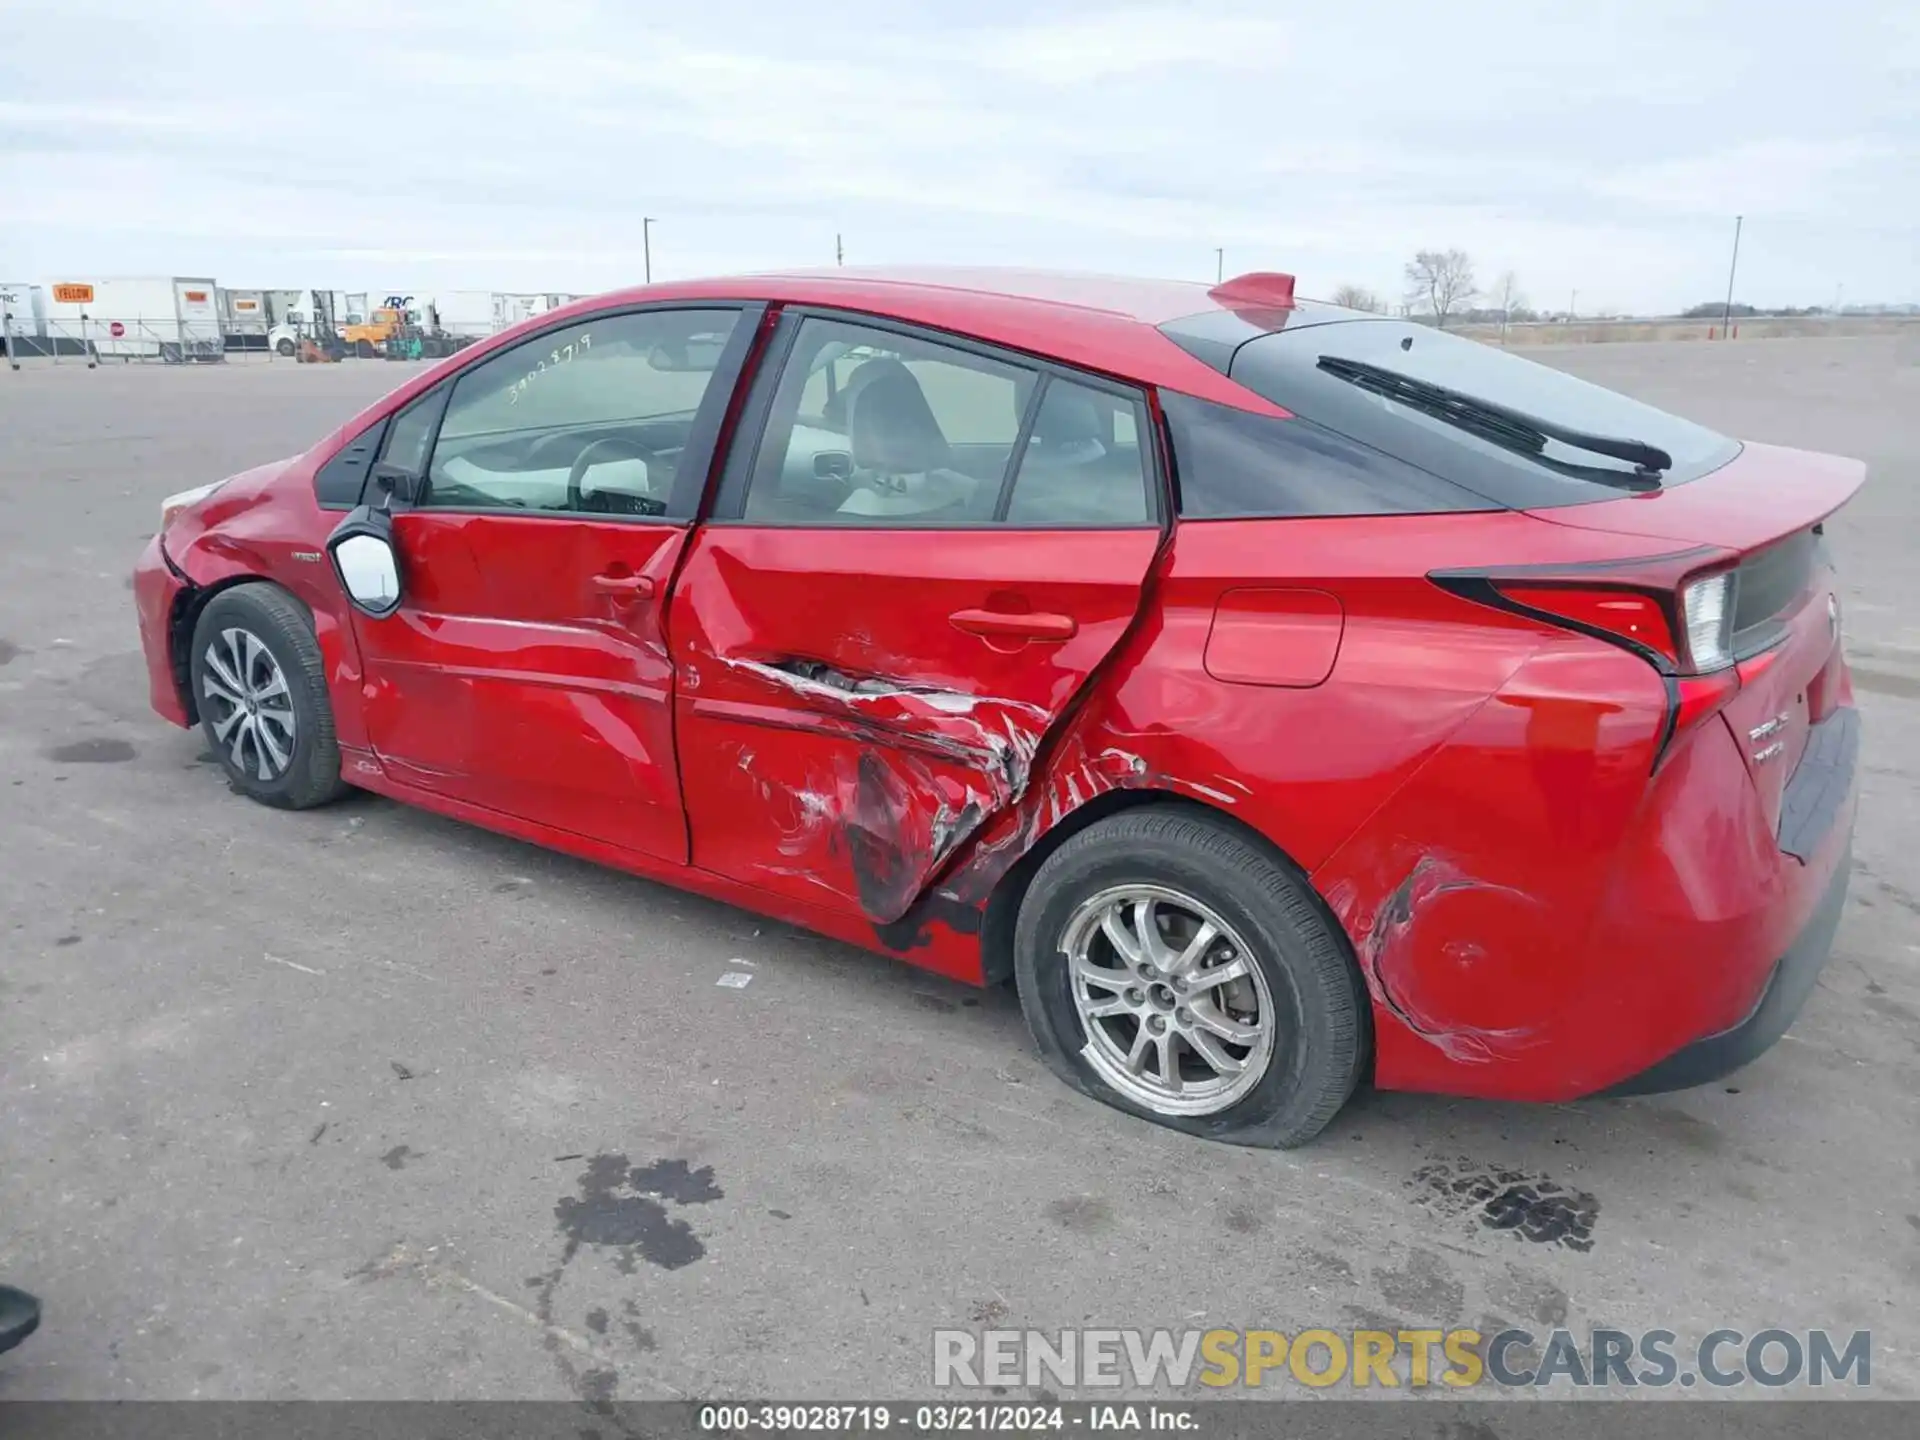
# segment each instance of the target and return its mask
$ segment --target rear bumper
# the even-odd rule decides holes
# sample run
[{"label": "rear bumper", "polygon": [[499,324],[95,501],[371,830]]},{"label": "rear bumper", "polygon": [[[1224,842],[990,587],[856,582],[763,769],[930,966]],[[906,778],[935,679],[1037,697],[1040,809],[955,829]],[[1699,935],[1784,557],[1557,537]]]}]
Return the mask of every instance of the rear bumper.
[{"label": "rear bumper", "polygon": [[[1858,790],[1858,714],[1845,704],[1813,730],[1775,816],[1763,802],[1732,729],[1722,722],[1698,725],[1647,783],[1603,745],[1559,754],[1497,733],[1522,726],[1487,706],[1477,746],[1451,745],[1373,821],[1356,857],[1314,877],[1348,930],[1373,999],[1375,1080],[1380,1088],[1547,1102],[1696,1084],[1748,1061],[1780,1037],[1802,1005],[1832,942],[1847,883]],[[1392,845],[1422,829],[1449,839],[1412,861]]]},{"label": "rear bumper", "polygon": [[180,686],[175,673],[171,639],[172,620],[177,599],[187,587],[168,562],[158,534],[147,545],[134,569],[134,595],[142,649],[148,674],[151,706],[159,715],[177,726],[188,729],[193,723],[183,703]]},{"label": "rear bumper", "polygon": [[1851,870],[1851,840],[1850,836],[1818,907],[1791,945],[1778,960],[1755,1008],[1742,1023],[1693,1043],[1602,1093],[1615,1096],[1652,1094],[1694,1087],[1722,1078],[1759,1057],[1783,1036],[1800,1012],[1830,952],[1842,914]]}]

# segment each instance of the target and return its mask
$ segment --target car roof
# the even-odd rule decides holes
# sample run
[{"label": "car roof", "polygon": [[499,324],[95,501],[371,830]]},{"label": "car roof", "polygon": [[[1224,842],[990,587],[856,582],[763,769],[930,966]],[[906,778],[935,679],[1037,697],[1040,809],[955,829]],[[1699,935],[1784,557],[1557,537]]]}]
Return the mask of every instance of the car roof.
[{"label": "car roof", "polygon": [[845,310],[928,326],[1127,380],[1171,389],[1266,414],[1286,413],[1193,356],[1156,327],[1169,321],[1224,308],[1201,283],[1022,269],[950,267],[904,268],[843,268],[835,267],[661,283],[597,296],[541,318],[545,320],[622,305],[688,299],[767,301]]}]

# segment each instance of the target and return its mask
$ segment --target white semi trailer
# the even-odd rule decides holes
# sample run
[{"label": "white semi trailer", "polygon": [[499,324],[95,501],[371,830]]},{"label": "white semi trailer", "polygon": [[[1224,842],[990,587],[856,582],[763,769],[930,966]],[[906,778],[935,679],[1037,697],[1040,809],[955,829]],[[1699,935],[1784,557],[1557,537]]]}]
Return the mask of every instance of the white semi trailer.
[{"label": "white semi trailer", "polygon": [[224,359],[224,343],[215,281],[191,277],[65,278],[46,285],[46,338],[65,352],[126,360],[156,358],[172,363]]}]

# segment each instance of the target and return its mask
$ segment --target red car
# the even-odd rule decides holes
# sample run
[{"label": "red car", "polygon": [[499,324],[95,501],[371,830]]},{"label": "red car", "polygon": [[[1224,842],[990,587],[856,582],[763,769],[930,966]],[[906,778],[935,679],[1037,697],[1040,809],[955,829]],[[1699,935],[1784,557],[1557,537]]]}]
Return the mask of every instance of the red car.
[{"label": "red car", "polygon": [[1324,1128],[1363,1077],[1384,1088],[1548,1101],[1700,1084],[1760,1054],[1792,1021],[1830,947],[1847,886],[1859,734],[1823,523],[1863,482],[1860,462],[1739,441],[1508,353],[1420,325],[1295,299],[1289,276],[1252,274],[1217,286],[1014,274],[829,272],[658,285],[585,301],[525,323],[420,374],[303,454],[170,499],[134,578],[154,708],[178,726],[201,725],[236,787],[271,806],[316,806],[354,786],[727,900],[979,985],[1012,979],[1044,1059],[1070,1085],[1131,1113],[1204,1137],[1288,1147]]}]

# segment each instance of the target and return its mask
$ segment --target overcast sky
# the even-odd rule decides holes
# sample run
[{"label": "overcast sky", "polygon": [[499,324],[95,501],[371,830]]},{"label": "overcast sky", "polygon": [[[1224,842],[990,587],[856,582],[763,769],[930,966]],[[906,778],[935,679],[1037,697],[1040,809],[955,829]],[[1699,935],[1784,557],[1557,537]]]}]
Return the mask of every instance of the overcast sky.
[{"label": "overcast sky", "polygon": [[1347,0],[1145,4],[988,0],[429,0],[8,0],[0,41],[0,280],[42,282],[102,275],[192,274],[233,286],[593,291],[642,278],[641,216],[652,215],[655,278],[833,262],[837,231],[849,264],[948,261],[1212,278],[1218,245],[1229,270],[1290,269],[1312,295],[1351,280],[1398,298],[1404,259],[1419,246],[1467,249],[1484,283],[1510,267],[1536,307],[1662,310],[1722,295],[1735,212],[1746,214],[1737,297],[1758,304],[1920,299],[1920,5],[1911,0]]}]

